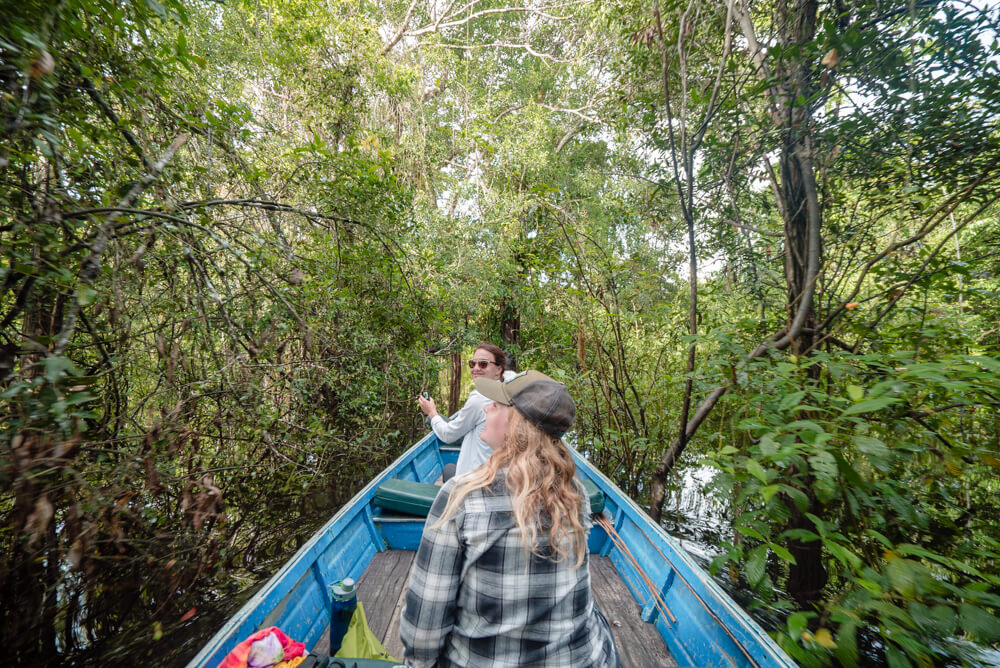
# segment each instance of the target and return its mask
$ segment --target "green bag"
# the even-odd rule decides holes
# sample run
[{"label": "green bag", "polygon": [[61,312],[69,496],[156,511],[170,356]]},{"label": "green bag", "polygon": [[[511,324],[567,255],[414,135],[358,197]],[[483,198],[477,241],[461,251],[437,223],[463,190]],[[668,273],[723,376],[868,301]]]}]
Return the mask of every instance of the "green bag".
[{"label": "green bag", "polygon": [[362,604],[359,600],[356,609],[352,616],[338,651],[334,657],[361,659],[375,659],[401,663],[389,655],[379,640],[369,628]]}]

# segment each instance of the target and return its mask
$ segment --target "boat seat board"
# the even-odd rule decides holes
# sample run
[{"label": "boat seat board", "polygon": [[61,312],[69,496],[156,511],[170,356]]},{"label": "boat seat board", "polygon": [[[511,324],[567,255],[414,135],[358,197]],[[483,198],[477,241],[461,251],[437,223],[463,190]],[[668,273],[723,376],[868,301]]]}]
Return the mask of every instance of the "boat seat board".
[{"label": "boat seat board", "polygon": [[[591,578],[595,601],[611,625],[622,662],[622,668],[644,668],[673,667],[678,665],[670,655],[663,640],[653,625],[642,621],[640,607],[634,600],[609,558],[590,554]],[[403,647],[399,637],[399,621],[405,597],[405,588],[416,552],[407,550],[387,550],[376,555],[358,582],[358,596],[364,607],[369,625],[375,636],[379,638],[390,655],[402,660]],[[312,651],[326,653],[330,647],[328,627]],[[621,622],[617,627],[612,622]]]},{"label": "boat seat board", "polygon": [[582,479],[581,481],[590,500],[591,514],[601,513],[605,508],[605,496],[603,491],[594,483],[588,479]]},{"label": "boat seat board", "polygon": [[426,517],[440,488],[432,483],[425,483],[407,480],[391,479],[382,483],[375,491],[374,502],[385,511],[405,514]]},{"label": "boat seat board", "polygon": [[[390,479],[379,485],[374,494],[374,503],[386,512],[426,517],[440,488],[435,483],[427,483],[401,479]],[[592,513],[601,513],[605,507],[605,499],[604,494],[591,480],[584,480],[583,484],[589,497]]]},{"label": "boat seat board", "polygon": [[360,580],[358,585],[359,599],[364,605],[369,626],[375,635],[384,642],[388,637],[388,632],[396,609],[402,607],[401,602],[404,595],[411,568],[416,552],[407,550],[389,550],[380,554],[378,559],[374,559]]}]

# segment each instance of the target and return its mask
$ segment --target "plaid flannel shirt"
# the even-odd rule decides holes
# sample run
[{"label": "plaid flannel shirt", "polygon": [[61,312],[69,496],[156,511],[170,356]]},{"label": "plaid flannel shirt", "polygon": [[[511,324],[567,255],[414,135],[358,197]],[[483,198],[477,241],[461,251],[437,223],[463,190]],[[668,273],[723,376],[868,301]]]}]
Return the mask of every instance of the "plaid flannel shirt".
[{"label": "plaid flannel shirt", "polygon": [[[512,499],[506,487],[504,470],[500,472],[491,486],[468,494],[457,514],[438,530],[430,529],[440,517],[458,478],[448,481],[439,492],[428,517],[408,585],[400,627],[407,666],[558,666],[593,667],[618,666],[618,655],[608,623],[593,601],[588,560],[575,570],[572,564],[527,555],[512,510]],[[580,486],[585,503],[582,520],[588,533],[591,525],[585,494]]]}]

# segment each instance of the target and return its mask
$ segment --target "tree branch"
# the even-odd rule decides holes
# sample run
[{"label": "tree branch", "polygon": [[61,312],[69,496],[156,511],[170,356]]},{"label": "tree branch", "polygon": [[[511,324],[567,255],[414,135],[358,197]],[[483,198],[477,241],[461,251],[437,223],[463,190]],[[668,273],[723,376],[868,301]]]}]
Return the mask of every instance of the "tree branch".
[{"label": "tree branch", "polygon": [[[70,300],[68,311],[64,318],[63,327],[56,338],[56,342],[50,356],[62,355],[75,328],[78,317],[83,287],[89,287],[100,269],[102,256],[110,238],[115,222],[120,214],[115,212],[107,217],[91,247],[89,256],[82,263],[79,278],[79,285],[74,292],[74,298]],[[128,208],[139,196],[159,175],[178,149],[186,143],[190,136],[183,132],[173,142],[159,159],[139,182],[135,184],[119,202],[120,208]]]},{"label": "tree branch", "polygon": [[405,32],[417,4],[419,0],[412,0],[398,31],[385,46],[382,51],[383,56],[387,55],[403,36]]},{"label": "tree branch", "polygon": [[593,103],[576,109],[569,109],[556,107],[542,103],[538,103],[538,106],[557,113],[566,113],[574,115],[578,117],[583,121],[589,123],[599,123],[599,119],[589,117],[582,113],[582,111],[593,107]]},{"label": "tree branch", "polygon": [[[506,48],[522,50],[534,56],[543,60],[558,64],[563,64],[577,62],[577,59],[561,59],[549,54],[536,51],[530,44],[524,43],[493,42],[492,43],[468,45],[450,44],[434,44],[433,46],[455,50],[472,51],[477,49],[492,48]],[[413,48],[419,48],[423,46],[430,46],[424,43],[419,43]]]},{"label": "tree branch", "polygon": [[555,150],[555,154],[559,154],[572,137],[579,133],[579,131],[583,128],[585,124],[583,121],[579,121],[565,133],[558,143]]},{"label": "tree branch", "polygon": [[147,173],[152,172],[152,167],[135,137],[128,129],[124,127],[116,113],[98,92],[89,78],[84,76],[82,79],[82,84],[84,89],[91,98],[108,118],[114,127],[119,130],[129,145],[140,160]]},{"label": "tree branch", "polygon": [[[835,319],[839,318],[846,310],[847,304],[854,302],[861,289],[868,274],[873,266],[894,252],[913,244],[927,236],[962,202],[971,197],[976,188],[1000,177],[1000,173],[995,172],[981,176],[950,197],[929,215],[926,222],[916,233],[905,239],[888,246],[872,258],[861,268],[860,273],[850,294],[816,327],[816,331],[825,331]],[[999,197],[994,197],[959,225],[959,230],[970,222],[987,206],[995,202]],[[906,285],[913,284],[910,280]]]},{"label": "tree branch", "polygon": [[[411,31],[405,32],[404,35],[408,37],[414,37],[450,28],[462,26],[478,18],[490,15],[512,13],[527,13],[554,21],[565,21],[571,19],[571,16],[559,16],[548,14],[545,10],[559,9],[584,4],[589,4],[591,0],[581,0],[577,2],[564,3],[540,8],[526,7],[505,7],[482,10],[469,14],[463,18],[441,23],[446,14],[444,14],[433,24]],[[470,3],[456,11],[454,15],[459,15],[475,3]]]}]

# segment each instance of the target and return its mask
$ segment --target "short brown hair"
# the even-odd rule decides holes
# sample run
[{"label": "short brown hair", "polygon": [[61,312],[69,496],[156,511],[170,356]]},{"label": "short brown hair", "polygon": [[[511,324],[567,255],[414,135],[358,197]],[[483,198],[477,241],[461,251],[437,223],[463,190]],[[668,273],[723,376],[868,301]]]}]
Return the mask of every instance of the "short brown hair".
[{"label": "short brown hair", "polygon": [[494,357],[494,362],[502,371],[506,369],[506,365],[507,355],[503,350],[494,344],[482,341],[473,350],[485,349]]}]

